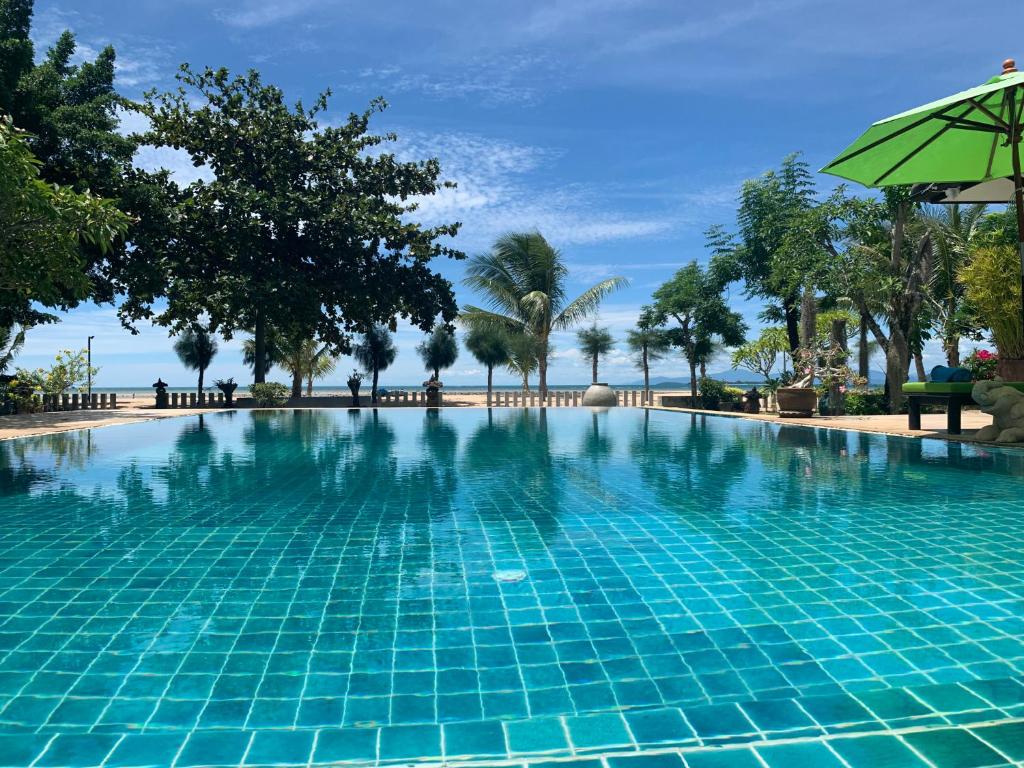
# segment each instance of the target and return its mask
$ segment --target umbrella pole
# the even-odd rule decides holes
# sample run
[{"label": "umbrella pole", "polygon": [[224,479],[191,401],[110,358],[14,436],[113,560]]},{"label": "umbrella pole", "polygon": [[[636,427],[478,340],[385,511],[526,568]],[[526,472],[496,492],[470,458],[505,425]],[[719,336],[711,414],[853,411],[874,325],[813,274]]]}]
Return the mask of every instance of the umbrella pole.
[{"label": "umbrella pole", "polygon": [[1014,135],[1016,126],[1011,126],[1011,152],[1015,190],[1014,195],[1018,233],[1018,246],[1021,269],[1020,285],[1021,289],[1021,316],[1022,328],[1024,328],[1024,180],[1022,176],[1019,146],[1020,137]]}]

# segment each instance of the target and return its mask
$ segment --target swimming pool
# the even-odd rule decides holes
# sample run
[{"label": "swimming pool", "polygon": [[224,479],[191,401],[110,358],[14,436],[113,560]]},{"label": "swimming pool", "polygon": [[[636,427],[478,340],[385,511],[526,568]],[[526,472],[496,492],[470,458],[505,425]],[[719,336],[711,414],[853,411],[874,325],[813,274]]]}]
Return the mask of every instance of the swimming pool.
[{"label": "swimming pool", "polygon": [[1024,630],[1024,453],[623,407],[609,411],[512,409],[228,412],[0,443],[0,766],[299,765],[427,762],[588,765],[627,766],[996,765],[1024,759]]}]

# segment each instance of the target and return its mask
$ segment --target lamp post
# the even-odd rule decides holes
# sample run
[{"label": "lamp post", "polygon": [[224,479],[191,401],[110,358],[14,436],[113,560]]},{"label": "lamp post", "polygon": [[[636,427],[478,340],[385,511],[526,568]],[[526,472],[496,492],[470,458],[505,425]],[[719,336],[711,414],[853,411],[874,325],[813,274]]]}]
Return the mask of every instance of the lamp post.
[{"label": "lamp post", "polygon": [[87,391],[90,402],[91,402],[91,389],[92,383],[91,360],[91,342],[94,337],[95,336],[91,335],[87,337]]}]

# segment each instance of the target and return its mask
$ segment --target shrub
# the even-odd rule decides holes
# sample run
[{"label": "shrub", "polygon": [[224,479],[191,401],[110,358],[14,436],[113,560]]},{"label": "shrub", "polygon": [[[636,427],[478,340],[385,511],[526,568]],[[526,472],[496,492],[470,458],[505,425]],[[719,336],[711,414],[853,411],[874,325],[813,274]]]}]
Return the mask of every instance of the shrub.
[{"label": "shrub", "polygon": [[882,389],[858,390],[848,391],[845,397],[845,411],[851,415],[878,415],[888,413],[887,405],[883,388]]},{"label": "shrub", "polygon": [[974,307],[978,317],[992,333],[992,338],[1001,356],[1008,358],[1024,358],[1024,328],[1021,323],[1020,308],[1020,265],[1017,249],[998,243],[984,245],[973,250],[968,261],[960,270],[958,276],[965,288],[965,296]]},{"label": "shrub", "polygon": [[963,360],[963,367],[971,371],[972,381],[990,380],[995,378],[998,366],[998,355],[992,353],[986,350],[981,350],[975,349]]},{"label": "shrub", "polygon": [[249,390],[254,402],[257,407],[278,407],[282,405],[286,402],[290,392],[290,388],[283,384],[275,382],[267,382],[265,383],[258,383],[250,385]]},{"label": "shrub", "polygon": [[717,409],[723,400],[728,400],[727,387],[724,383],[710,378],[705,377],[699,380],[699,396],[695,405],[708,409]]}]

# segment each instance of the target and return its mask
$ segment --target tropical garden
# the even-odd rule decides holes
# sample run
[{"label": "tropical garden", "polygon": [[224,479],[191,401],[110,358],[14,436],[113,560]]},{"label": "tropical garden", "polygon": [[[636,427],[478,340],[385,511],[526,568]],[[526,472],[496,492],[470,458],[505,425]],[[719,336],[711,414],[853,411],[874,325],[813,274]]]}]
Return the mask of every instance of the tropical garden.
[{"label": "tropical garden", "polygon": [[[116,90],[113,46],[84,61],[70,31],[39,56],[31,37],[32,0],[0,1],[0,387],[57,394],[79,386],[94,373],[79,352],[63,351],[50,370],[16,368],[16,353],[32,329],[85,302],[111,303],[127,333],[151,322],[175,336],[174,350],[202,393],[219,341],[242,335],[255,398],[269,403],[313,394],[314,382],[332,374],[341,355],[352,355],[363,370],[348,378],[355,394],[365,375],[372,403],[378,399],[379,377],[397,357],[392,337],[401,321],[425,333],[419,350],[430,394],[459,355],[458,328],[464,348],[484,367],[489,394],[496,370],[509,372],[527,389],[535,375],[540,396],[546,398],[554,335],[572,331],[594,382],[614,345],[624,341],[649,391],[651,369],[667,359],[685,362],[695,396],[720,397],[726,388],[708,377],[708,368],[722,359],[760,379],[769,393],[788,383],[817,387],[832,412],[902,409],[902,383],[926,376],[925,348],[937,344],[949,366],[967,365],[977,377],[994,375],[998,358],[1024,358],[1013,206],[923,205],[908,187],[889,187],[882,194],[856,196],[845,186],[818,188],[819,181],[798,153],[740,188],[734,222],[706,231],[707,252],[695,256],[655,291],[622,341],[596,322],[600,302],[627,282],[612,276],[573,296],[563,255],[537,231],[510,232],[465,262],[464,285],[476,298],[461,307],[438,265],[467,257],[457,247],[458,222],[427,226],[416,221],[417,202],[449,187],[437,159],[401,160],[389,149],[398,137],[370,128],[387,104],[377,99],[340,122],[323,119],[333,97],[327,90],[309,104],[294,103],[253,69],[243,74],[182,64],[175,89],[128,101]],[[165,171],[142,171],[132,161],[142,146],[178,148],[209,174],[187,184]],[[738,297],[762,303],[756,334],[733,305]],[[884,386],[869,388],[874,358],[884,359]],[[265,380],[275,365],[291,375],[288,386]],[[129,135],[120,128],[128,114],[145,128]]]}]

